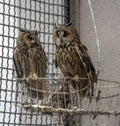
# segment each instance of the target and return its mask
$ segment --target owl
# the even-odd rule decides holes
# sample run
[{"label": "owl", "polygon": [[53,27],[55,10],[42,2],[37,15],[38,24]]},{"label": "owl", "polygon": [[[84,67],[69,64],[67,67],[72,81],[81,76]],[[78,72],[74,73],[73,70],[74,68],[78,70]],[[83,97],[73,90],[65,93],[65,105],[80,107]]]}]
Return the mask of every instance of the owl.
[{"label": "owl", "polygon": [[[16,42],[16,46],[13,53],[13,61],[17,76],[18,79],[25,78],[24,83],[25,83],[29,86],[32,91],[31,90],[31,95],[34,97],[39,97],[40,100],[43,96],[43,93],[38,91],[39,90],[43,90],[45,87],[46,86],[44,80],[37,79],[40,78],[44,78],[46,77],[47,65],[47,57],[43,48],[38,37],[38,33],[37,30],[30,30],[20,29],[20,33],[19,34]],[[22,82],[24,81],[19,81]]]},{"label": "owl", "polygon": [[64,76],[65,77],[70,78],[73,80],[72,83],[73,88],[79,91],[82,96],[90,95],[93,96],[94,82],[96,83],[97,81],[97,77],[96,72],[90,57],[87,49],[81,42],[79,38],[78,32],[76,30],[73,26],[72,23],[69,23],[64,26],[59,26],[55,25],[54,30],[54,38],[56,50],[55,51],[55,64],[56,68],[59,67]]}]

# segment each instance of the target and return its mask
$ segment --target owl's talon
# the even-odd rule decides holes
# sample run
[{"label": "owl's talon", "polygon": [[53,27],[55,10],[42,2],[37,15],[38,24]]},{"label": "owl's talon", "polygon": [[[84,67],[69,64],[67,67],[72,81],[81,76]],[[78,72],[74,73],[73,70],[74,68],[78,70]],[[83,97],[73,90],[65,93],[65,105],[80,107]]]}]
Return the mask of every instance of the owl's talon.
[{"label": "owl's talon", "polygon": [[74,79],[77,83],[79,80],[80,79],[78,74],[76,74],[73,79],[73,81]]},{"label": "owl's talon", "polygon": [[35,80],[39,79],[38,78],[37,74],[35,73],[34,72],[32,76],[33,78],[31,79]]},{"label": "owl's talon", "polygon": [[38,78],[37,74],[36,73],[32,73],[34,74],[29,75],[26,80],[27,80],[27,82],[30,80],[37,80]]},{"label": "owl's talon", "polygon": [[26,79],[26,80],[28,83],[30,79],[31,80],[30,74]]}]

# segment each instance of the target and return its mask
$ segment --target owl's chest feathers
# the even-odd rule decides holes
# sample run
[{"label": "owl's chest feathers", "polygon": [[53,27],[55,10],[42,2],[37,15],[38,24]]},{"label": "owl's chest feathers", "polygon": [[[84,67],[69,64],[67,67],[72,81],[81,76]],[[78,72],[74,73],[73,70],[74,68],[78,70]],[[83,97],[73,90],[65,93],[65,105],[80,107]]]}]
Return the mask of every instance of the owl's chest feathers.
[{"label": "owl's chest feathers", "polygon": [[27,50],[28,60],[30,68],[30,73],[33,74],[36,72],[36,67],[34,61],[35,63],[35,55],[37,50],[35,49],[37,48],[30,48]]},{"label": "owl's chest feathers", "polygon": [[69,75],[73,75],[78,72],[80,68],[79,63],[79,57],[77,52],[75,48],[73,47],[75,46],[69,46],[69,47],[62,49],[64,48],[60,48],[57,52],[57,57],[56,55],[57,63],[58,65],[64,74]]},{"label": "owl's chest feathers", "polygon": [[23,60],[26,61],[26,68],[28,68],[30,73],[31,73],[31,74],[36,72],[36,67],[34,61],[35,63],[35,58],[37,50],[36,48],[24,48],[26,47],[20,49],[20,50],[22,54]]},{"label": "owl's chest feathers", "polygon": [[24,56],[26,56],[32,59],[33,59],[35,55],[38,50],[35,46],[35,48],[30,48],[23,46],[25,47],[20,47],[18,48],[20,53]]},{"label": "owl's chest feathers", "polygon": [[29,48],[27,51],[27,53],[28,57],[32,60],[34,60],[35,55],[37,50],[35,49],[37,48]]}]

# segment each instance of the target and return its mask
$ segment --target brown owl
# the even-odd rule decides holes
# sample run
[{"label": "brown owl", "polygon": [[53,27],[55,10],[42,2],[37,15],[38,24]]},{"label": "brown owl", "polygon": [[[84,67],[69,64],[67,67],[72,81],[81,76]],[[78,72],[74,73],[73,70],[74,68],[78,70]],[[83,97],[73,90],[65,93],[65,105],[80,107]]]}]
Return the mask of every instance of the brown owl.
[{"label": "brown owl", "polygon": [[41,99],[43,96],[43,94],[44,93],[35,91],[36,89],[39,90],[43,90],[44,87],[45,89],[45,85],[44,80],[41,80],[37,78],[42,78],[46,77],[47,63],[47,58],[45,54],[45,52],[42,46],[38,37],[38,32],[35,30],[30,30],[20,29],[20,34],[19,34],[16,42],[16,46],[13,53],[13,60],[15,68],[17,74],[17,78],[25,78],[27,79],[23,81],[32,88],[32,93],[31,93],[33,97],[37,97],[37,96]]},{"label": "brown owl", "polygon": [[55,55],[55,65],[60,68],[64,76],[72,79],[72,84],[75,89],[79,90],[82,95],[93,95],[94,83],[95,82],[97,82],[97,78],[95,69],[89,56],[87,48],[80,42],[79,36],[77,32],[71,23],[68,24],[64,26],[55,26],[54,31],[54,39],[56,48]]}]

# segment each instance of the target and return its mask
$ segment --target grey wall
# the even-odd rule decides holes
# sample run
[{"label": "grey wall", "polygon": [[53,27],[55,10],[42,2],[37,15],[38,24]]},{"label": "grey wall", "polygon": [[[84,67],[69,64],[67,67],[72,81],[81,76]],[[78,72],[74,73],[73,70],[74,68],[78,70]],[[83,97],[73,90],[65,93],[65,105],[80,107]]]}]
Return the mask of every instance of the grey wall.
[{"label": "grey wall", "polygon": [[[119,30],[120,32],[120,1],[118,0],[91,0],[92,6],[94,12],[95,20],[97,28],[99,40],[100,41],[101,57],[101,69],[100,76],[98,77],[103,78],[109,80],[119,81],[120,79],[120,73],[119,69],[120,63],[120,52],[119,47],[120,49],[120,44],[119,40],[120,38],[119,34],[120,36]],[[80,38],[83,44],[84,44],[88,47],[89,51],[90,54],[93,60],[96,67],[97,69],[97,50],[95,34],[94,32],[92,19],[91,16],[90,9],[88,4],[88,0],[76,0],[76,2],[73,0],[70,1],[74,3],[70,4],[74,11],[71,11],[71,21],[73,22],[80,34]]]},{"label": "grey wall", "polygon": [[[120,81],[120,1],[118,0],[91,0],[92,6],[94,12],[95,20],[97,28],[99,40],[100,41],[101,57],[101,69],[100,73],[99,78],[108,80],[113,81]],[[96,39],[93,24],[89,6],[88,1],[89,0],[71,0],[71,20],[77,29],[80,35],[81,42],[86,45],[88,49],[93,62],[97,70],[98,66],[97,61],[98,61],[97,54],[97,50]],[[115,117],[113,116],[107,117],[109,116],[99,116],[94,120],[89,116],[83,116],[82,119],[81,125],[84,126],[111,126],[115,125],[116,126],[120,126],[119,116]],[[111,94],[116,92],[116,90],[107,88],[105,90],[103,95],[105,95],[110,92],[111,92]],[[117,103],[119,97],[114,97],[114,102],[119,106],[120,104]],[[111,102],[102,103],[107,105],[106,106],[113,103],[112,99]],[[118,94],[120,91],[119,89]],[[114,110],[114,105],[113,108]],[[106,110],[108,109],[107,107]]]}]

